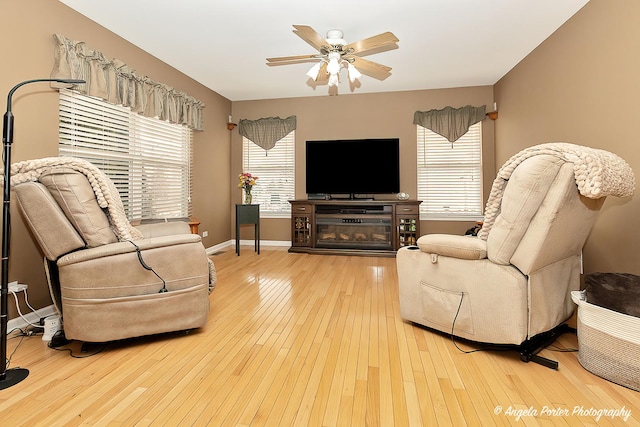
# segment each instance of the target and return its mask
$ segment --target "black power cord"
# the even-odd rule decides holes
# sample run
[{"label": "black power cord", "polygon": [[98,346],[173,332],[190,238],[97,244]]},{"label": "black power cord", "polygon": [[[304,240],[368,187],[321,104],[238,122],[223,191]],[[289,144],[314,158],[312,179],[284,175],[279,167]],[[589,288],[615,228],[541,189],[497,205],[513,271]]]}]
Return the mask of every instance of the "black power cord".
[{"label": "black power cord", "polygon": [[11,365],[11,360],[14,355],[15,354],[22,343],[25,337],[30,336],[28,331],[24,330],[20,328],[15,328],[6,335],[9,335],[17,331],[21,332],[19,334],[9,338],[7,339],[12,339],[19,338],[19,342],[9,356],[6,358],[5,363],[5,369],[9,369],[10,363]]},{"label": "black power cord", "polygon": [[455,340],[454,330],[456,321],[460,312],[464,297],[464,292],[461,292],[460,297],[460,301],[455,315],[452,323],[451,334],[451,339],[454,346],[461,352],[467,354],[476,352],[481,351],[485,351],[487,350],[482,348],[471,350],[464,350],[458,346],[457,342]]},{"label": "black power cord", "polygon": [[66,338],[65,334],[63,329],[56,331],[52,337],[48,345],[49,348],[56,349],[65,345],[69,344],[71,341],[67,339]]},{"label": "black power cord", "polygon": [[510,350],[506,348],[492,347],[483,347],[472,350],[464,350],[458,346],[458,344],[455,339],[456,338],[454,334],[455,324],[461,309],[465,293],[461,292],[459,304],[455,315],[452,324],[451,332],[450,336],[453,344],[461,353],[468,354],[477,352],[488,351],[506,351]]},{"label": "black power cord", "polygon": [[131,244],[135,247],[138,259],[140,263],[145,269],[154,273],[161,281],[163,285],[159,292],[160,293],[168,292],[165,280],[151,267],[144,262],[140,248],[132,241],[128,240]]},{"label": "black power cord", "polygon": [[[465,354],[484,351],[507,351],[514,350],[507,347],[502,347],[499,345],[495,345],[488,347],[483,347],[472,350],[464,350],[458,346],[458,344],[455,339],[456,338],[454,334],[455,324],[461,309],[465,293],[461,292],[459,304],[455,315],[452,324],[451,332],[450,336],[453,344],[459,351]],[[550,351],[559,352],[577,352],[578,349],[562,347],[553,344],[548,347]]]}]

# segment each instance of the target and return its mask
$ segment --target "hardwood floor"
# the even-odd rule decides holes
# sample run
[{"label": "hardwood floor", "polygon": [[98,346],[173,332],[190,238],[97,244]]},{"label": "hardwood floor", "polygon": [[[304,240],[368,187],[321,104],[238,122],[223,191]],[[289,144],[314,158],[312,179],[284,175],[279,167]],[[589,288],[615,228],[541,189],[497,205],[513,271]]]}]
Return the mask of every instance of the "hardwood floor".
[{"label": "hardwood floor", "polygon": [[[640,425],[640,393],[603,380],[583,369],[577,361],[577,353],[546,350],[541,354],[560,362],[559,371],[520,361],[516,352],[460,352],[448,337],[403,322],[399,315],[395,258],[287,254],[286,249],[263,247],[260,256],[245,246],[239,258],[231,248],[212,257],[218,271],[218,285],[210,296],[211,306],[208,326],[198,331],[143,338],[80,350],[79,342],[71,345],[74,358],[69,351],[50,350],[39,336],[9,339],[8,354],[16,350],[10,365],[29,368],[29,378],[0,393],[0,421],[3,426],[103,425],[230,426],[465,426],[516,425],[539,426],[597,426]],[[566,334],[555,343],[557,347],[577,348],[576,335]],[[601,411],[629,410],[616,416]],[[464,350],[474,349],[465,343],[457,343]]]}]

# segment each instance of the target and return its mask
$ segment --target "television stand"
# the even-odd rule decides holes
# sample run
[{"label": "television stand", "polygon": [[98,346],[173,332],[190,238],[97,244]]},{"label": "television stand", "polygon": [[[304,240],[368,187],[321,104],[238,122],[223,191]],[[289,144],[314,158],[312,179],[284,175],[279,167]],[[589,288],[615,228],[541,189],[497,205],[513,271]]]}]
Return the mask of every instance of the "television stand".
[{"label": "television stand", "polygon": [[402,246],[415,245],[420,234],[419,207],[420,201],[412,200],[392,200],[335,199],[331,200],[292,200],[291,233],[292,244],[289,252],[360,255],[394,256],[397,250]]}]

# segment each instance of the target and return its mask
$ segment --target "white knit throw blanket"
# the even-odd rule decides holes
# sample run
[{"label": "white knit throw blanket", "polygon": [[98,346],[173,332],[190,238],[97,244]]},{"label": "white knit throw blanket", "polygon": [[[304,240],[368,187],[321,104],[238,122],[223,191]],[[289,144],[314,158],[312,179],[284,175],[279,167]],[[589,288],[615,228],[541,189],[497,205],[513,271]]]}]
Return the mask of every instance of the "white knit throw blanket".
[{"label": "white knit throw blanket", "polygon": [[53,167],[65,167],[79,172],[85,175],[89,181],[96,195],[99,206],[107,211],[110,223],[114,232],[120,241],[133,240],[139,240],[143,238],[142,233],[131,225],[127,217],[117,189],[111,180],[99,169],[94,165],[86,160],[68,157],[50,157],[19,162],[11,164],[11,185],[14,186],[21,183],[31,181],[38,181],[42,173]]},{"label": "white knit throw blanket", "polygon": [[477,235],[485,241],[500,211],[500,207],[504,189],[514,169],[525,160],[536,155],[552,155],[573,164],[576,183],[579,191],[583,196],[594,199],[608,196],[627,197],[633,195],[635,188],[635,176],[630,166],[620,157],[607,151],[566,143],[559,142],[542,144],[530,147],[516,154],[501,167],[494,181],[485,209],[485,216],[483,226]]}]

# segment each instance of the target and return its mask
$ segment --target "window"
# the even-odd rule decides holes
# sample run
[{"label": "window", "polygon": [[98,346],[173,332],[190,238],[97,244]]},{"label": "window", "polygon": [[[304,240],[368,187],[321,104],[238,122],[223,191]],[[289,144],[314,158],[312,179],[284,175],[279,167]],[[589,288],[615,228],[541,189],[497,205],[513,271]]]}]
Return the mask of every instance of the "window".
[{"label": "window", "polygon": [[125,107],[110,104],[102,100],[61,89],[59,101],[59,155],[81,158],[89,161],[102,170],[114,183],[118,189],[129,219],[185,218],[191,215],[191,180],[190,167],[192,159],[192,131],[188,127],[142,116]]},{"label": "window", "polygon": [[295,161],[294,157],[295,139],[295,132],[294,130],[276,143],[275,147],[267,151],[243,136],[243,172],[249,172],[253,175],[258,177],[257,185],[253,187],[252,193],[253,197],[253,203],[260,204],[260,217],[289,217],[291,212],[290,200],[295,198]]},{"label": "window", "polygon": [[440,135],[417,124],[417,144],[418,198],[423,201],[420,207],[421,219],[474,220],[480,220],[482,215],[482,157],[481,153],[482,139],[481,121],[470,127],[468,132],[453,143]]}]

